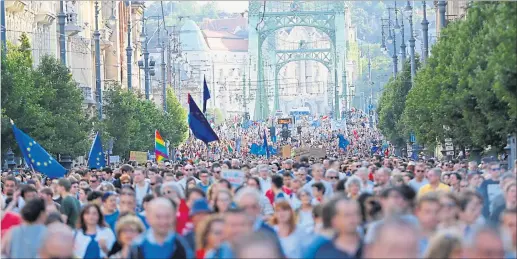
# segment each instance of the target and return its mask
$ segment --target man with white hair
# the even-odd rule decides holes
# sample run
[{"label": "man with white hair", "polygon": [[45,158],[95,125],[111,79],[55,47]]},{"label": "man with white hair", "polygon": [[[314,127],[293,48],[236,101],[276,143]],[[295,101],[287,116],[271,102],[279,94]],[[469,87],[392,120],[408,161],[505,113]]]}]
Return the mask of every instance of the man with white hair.
[{"label": "man with white hair", "polygon": [[234,201],[238,207],[246,211],[247,214],[251,217],[253,217],[254,221],[253,227],[254,231],[262,230],[269,231],[275,233],[274,229],[272,228],[263,221],[261,213],[261,208],[260,203],[261,195],[259,191],[253,188],[249,187],[245,187],[238,191],[234,198]]},{"label": "man with white hair", "polygon": [[261,194],[265,195],[265,192],[271,188],[271,178],[269,174],[269,169],[268,165],[259,165],[257,168],[259,174],[259,178],[261,189],[263,193]]},{"label": "man with white hair", "polygon": [[39,252],[39,258],[43,259],[60,258],[74,258],[74,234],[71,228],[66,225],[62,223],[53,223],[48,226],[47,230],[43,239]]},{"label": "man with white hair", "polygon": [[355,174],[357,176],[361,179],[363,188],[362,191],[365,192],[369,193],[373,193],[374,184],[369,179],[369,173],[367,168],[366,167],[362,167],[358,169],[357,170]]}]

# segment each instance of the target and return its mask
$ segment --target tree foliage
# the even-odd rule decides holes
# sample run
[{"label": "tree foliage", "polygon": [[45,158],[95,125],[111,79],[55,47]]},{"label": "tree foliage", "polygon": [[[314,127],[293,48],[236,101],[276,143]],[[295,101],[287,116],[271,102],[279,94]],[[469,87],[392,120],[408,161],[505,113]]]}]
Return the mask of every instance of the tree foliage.
[{"label": "tree foliage", "polygon": [[31,47],[26,35],[22,34],[19,46],[9,45],[7,56],[2,62],[2,152],[10,148],[18,152],[9,121],[11,118],[17,126],[39,142],[46,150],[55,155],[64,154],[75,156],[85,154],[87,147],[87,137],[91,126],[81,107],[83,97],[72,78],[69,70],[54,58],[47,56],[43,57],[40,64],[37,68],[32,68]]},{"label": "tree foliage", "polygon": [[480,148],[490,146],[499,149],[504,146],[507,134],[517,130],[517,55],[514,44],[517,40],[517,20],[513,18],[517,10],[517,4],[502,2],[476,2],[469,9],[466,19],[450,23],[441,33],[440,39],[433,49],[425,67],[417,73],[415,85],[408,94],[403,119],[408,129],[413,129],[419,142],[431,145],[451,137],[456,145],[463,147],[475,147]]},{"label": "tree foliage", "polygon": [[104,118],[102,122],[97,123],[97,129],[103,129],[107,137],[112,137],[114,140],[113,153],[128,159],[130,151],[154,151],[154,133],[157,129],[161,134],[165,141],[169,141],[172,146],[177,146],[186,139],[187,132],[186,113],[177,100],[171,89],[168,89],[168,95],[167,100],[168,108],[166,114],[153,103],[141,98],[135,94],[122,89],[119,85],[112,85],[108,89],[105,95]]}]

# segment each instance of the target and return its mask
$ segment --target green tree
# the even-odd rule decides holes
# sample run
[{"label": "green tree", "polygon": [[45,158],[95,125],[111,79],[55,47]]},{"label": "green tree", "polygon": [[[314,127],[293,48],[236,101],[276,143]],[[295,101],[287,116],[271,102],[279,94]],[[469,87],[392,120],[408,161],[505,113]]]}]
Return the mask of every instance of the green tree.
[{"label": "green tree", "polygon": [[48,57],[43,57],[40,64],[36,69],[32,69],[31,47],[27,36],[22,34],[19,47],[9,44],[7,58],[2,63],[2,151],[9,147],[17,151],[16,144],[10,126],[9,119],[13,120],[17,126],[36,140],[48,151],[54,155],[61,154],[66,154],[74,156],[84,154],[87,146],[87,135],[91,127],[81,107],[82,101],[82,94],[71,77],[69,70],[54,58]]},{"label": "green tree", "polygon": [[167,113],[165,114],[165,118],[163,128],[163,138],[169,141],[171,146],[177,147],[187,139],[188,134],[187,112],[177,98],[176,95],[170,86],[167,90]]},{"label": "green tree", "polygon": [[489,146],[499,149],[504,145],[506,134],[514,132],[517,125],[516,107],[517,101],[517,90],[516,81],[517,61],[514,43],[517,39],[517,23],[513,17],[517,7],[514,3],[492,2],[478,2],[471,5],[466,19],[451,23],[442,31],[440,40],[434,47],[426,65],[417,75],[415,85],[408,95],[404,117],[405,122],[415,131],[418,140],[430,144],[442,141],[446,138],[452,138],[455,145],[462,147],[481,148]]},{"label": "green tree", "polygon": [[88,118],[82,107],[83,97],[82,91],[78,87],[67,67],[54,57],[48,56],[43,56],[40,64],[34,72],[34,87],[42,92],[41,98],[39,100],[38,104],[46,110],[51,111],[52,115],[46,118],[47,126],[49,130],[41,133],[48,136],[41,140],[41,144],[50,151],[57,154],[65,154],[75,156],[85,154],[90,144],[88,138],[92,128],[91,123]]}]

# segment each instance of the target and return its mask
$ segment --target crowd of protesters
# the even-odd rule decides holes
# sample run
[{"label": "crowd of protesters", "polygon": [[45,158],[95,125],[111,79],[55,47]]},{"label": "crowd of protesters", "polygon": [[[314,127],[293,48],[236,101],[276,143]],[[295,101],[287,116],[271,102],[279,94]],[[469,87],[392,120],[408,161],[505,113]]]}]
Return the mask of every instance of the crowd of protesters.
[{"label": "crowd of protesters", "polygon": [[[203,146],[189,142],[177,151],[179,159],[157,163],[152,162],[134,166],[126,164],[113,168],[89,169],[77,167],[70,170],[65,178],[49,179],[36,172],[17,173],[5,170],[2,175],[1,224],[2,256],[9,258],[515,258],[517,243],[517,219],[516,170],[505,170],[497,160],[480,164],[473,161],[452,161],[442,162],[431,159],[413,161],[386,153],[375,155],[370,154],[372,140],[381,141],[380,134],[359,116],[350,120],[343,131],[324,124],[313,128],[298,142],[319,145],[327,150],[327,157],[296,156],[292,158],[244,156],[246,144],[240,152],[221,151],[239,135],[231,134],[207,157]],[[239,170],[244,174],[241,184],[225,178],[223,172],[228,169]],[[335,134],[345,134],[351,142],[345,153],[339,149]],[[246,132],[247,142],[260,141],[256,125]]]}]

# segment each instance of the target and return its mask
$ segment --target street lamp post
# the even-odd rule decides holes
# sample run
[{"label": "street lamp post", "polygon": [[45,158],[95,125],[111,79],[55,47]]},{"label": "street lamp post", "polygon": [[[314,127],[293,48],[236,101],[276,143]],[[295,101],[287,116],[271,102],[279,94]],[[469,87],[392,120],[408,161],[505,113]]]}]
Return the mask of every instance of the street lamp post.
[{"label": "street lamp post", "polygon": [[411,77],[412,85],[414,84],[414,80],[416,72],[415,51],[415,41],[413,29],[413,16],[412,12],[413,10],[411,6],[409,1],[407,1],[407,6],[406,4],[405,10],[406,14],[407,14],[410,25],[410,37],[409,41],[410,47],[411,70]]},{"label": "street lamp post", "polygon": [[399,10],[397,9],[395,9],[396,15],[396,26],[398,27],[394,28],[399,31],[401,34],[401,43],[400,48],[401,62],[401,66],[402,70],[403,70],[406,60],[406,49],[405,40],[404,21],[404,17],[402,12],[400,12],[401,14],[401,23],[399,26],[398,21],[398,14]]},{"label": "street lamp post", "polygon": [[127,25],[127,46],[126,50],[127,62],[127,83],[128,91],[132,91],[132,52],[133,50],[131,44],[131,32],[132,28],[131,21],[131,13],[132,15],[131,6],[131,1],[127,1],[126,4],[129,10]]},{"label": "street lamp post", "polygon": [[[64,12],[64,0],[60,0],[60,11],[58,15],[59,33],[60,54],[60,59],[62,64],[66,66],[66,50],[65,29],[65,18],[66,16]],[[3,5],[4,1],[2,1]],[[2,10],[3,12],[3,7]]]},{"label": "street lamp post", "polygon": [[100,35],[98,23],[99,8],[98,1],[96,1],[95,4],[95,30],[93,36],[94,34],[95,48],[95,63],[96,85],[96,93],[98,109],[98,119],[102,121],[102,91],[101,84],[100,61]]},{"label": "street lamp post", "polygon": [[[166,81],[166,72],[165,53],[165,43],[164,39],[161,39],[160,43],[161,60],[161,64],[162,90],[163,104],[163,108],[164,112],[167,112],[167,104]],[[163,24],[163,25],[165,29],[165,24]],[[159,35],[160,37],[160,32]]]},{"label": "street lamp post", "polygon": [[150,100],[150,73],[149,60],[148,41],[148,37],[146,32],[145,23],[146,18],[143,18],[142,23],[142,32],[140,36],[140,40],[143,48],[143,54],[144,58],[143,63],[142,65],[140,60],[139,62],[139,66],[140,64],[144,71],[145,89],[145,94],[146,100]]},{"label": "street lamp post", "polygon": [[446,7],[447,3],[445,0],[439,0],[437,4],[439,9],[440,27],[440,29],[442,29],[446,27],[446,22],[447,24],[446,18],[446,14],[445,16],[446,11]]},{"label": "street lamp post", "polygon": [[423,19],[421,23],[422,27],[423,37],[423,47],[422,52],[423,50],[422,61],[425,63],[427,59],[428,55],[428,27],[429,23],[426,17],[426,3],[427,2],[423,1]]},{"label": "street lamp post", "polygon": [[[389,33],[393,35],[392,39],[393,43],[393,53],[392,57],[393,61],[393,68],[394,78],[396,78],[398,71],[398,60],[396,48],[397,48],[396,43],[396,36],[395,31],[393,28],[391,32]],[[389,22],[388,26],[391,27],[391,14],[390,10],[388,10],[389,18]]]}]

